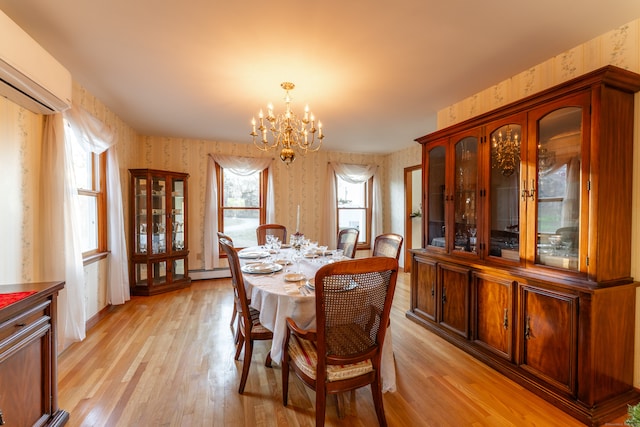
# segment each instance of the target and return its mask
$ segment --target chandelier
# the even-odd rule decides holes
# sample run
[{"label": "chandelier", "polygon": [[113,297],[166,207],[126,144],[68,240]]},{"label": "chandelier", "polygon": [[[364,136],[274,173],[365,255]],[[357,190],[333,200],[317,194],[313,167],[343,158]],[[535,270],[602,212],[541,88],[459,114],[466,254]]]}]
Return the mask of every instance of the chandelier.
[{"label": "chandelier", "polygon": [[[298,117],[291,109],[291,99],[289,91],[294,89],[295,85],[289,82],[285,82],[280,85],[286,92],[284,97],[286,108],[284,112],[274,116],[272,103],[268,105],[267,115],[265,118],[261,109],[258,115],[259,124],[254,117],[252,121],[252,130],[251,134],[255,146],[262,151],[267,151],[281,147],[280,158],[287,165],[291,164],[295,159],[297,151],[304,155],[309,151],[314,152],[319,150],[323,140],[322,124],[318,120],[316,129],[314,115],[308,111],[310,107],[306,106],[302,117]],[[272,140],[267,139],[270,134]],[[260,134],[260,140],[256,139]]]},{"label": "chandelier", "polygon": [[507,126],[504,139],[501,130],[498,134],[498,139],[494,136],[492,139],[492,145],[495,150],[493,157],[493,167],[499,169],[503,175],[507,177],[512,175],[517,169],[520,159],[520,144],[518,134],[512,135],[512,129],[508,126]]}]

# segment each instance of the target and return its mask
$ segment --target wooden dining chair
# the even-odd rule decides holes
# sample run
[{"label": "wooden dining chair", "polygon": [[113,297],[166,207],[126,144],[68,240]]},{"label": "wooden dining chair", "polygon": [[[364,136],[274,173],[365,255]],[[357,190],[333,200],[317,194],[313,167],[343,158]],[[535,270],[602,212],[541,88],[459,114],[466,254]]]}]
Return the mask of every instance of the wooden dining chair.
[{"label": "wooden dining chair", "polygon": [[359,233],[359,230],[355,228],[344,228],[339,231],[338,235],[337,244],[337,249],[343,249],[343,255],[350,258],[355,258]]},{"label": "wooden dining chair", "polygon": [[[237,317],[238,309],[237,310],[238,305],[234,299],[234,305],[230,322],[230,326],[232,333],[234,336],[234,343],[238,343],[239,330],[239,326],[235,325]],[[229,241],[233,247],[233,241],[231,237],[222,232],[218,231],[217,234],[219,240],[224,238]]]},{"label": "wooden dining chair", "polygon": [[[250,300],[247,295],[239,260],[237,252],[230,241],[222,237],[219,241],[222,248],[227,255],[231,272],[234,295],[238,308],[239,321],[238,323],[239,337],[236,346],[235,360],[238,360],[243,347],[244,351],[243,365],[239,389],[241,395],[244,391],[252,358],[253,346],[254,340],[271,340],[274,334],[266,328],[260,323],[259,318],[260,312],[250,307]],[[266,358],[265,366],[271,367],[271,356],[269,351]]]},{"label": "wooden dining chair", "polygon": [[403,241],[403,236],[397,234],[391,233],[387,233],[376,236],[372,253],[372,256],[383,256],[395,258],[397,261],[399,258]]},{"label": "wooden dining chair", "polygon": [[285,226],[278,224],[260,224],[256,229],[257,239],[258,245],[266,245],[266,235],[273,235],[277,237],[282,243],[286,243],[287,234],[287,230]]},{"label": "wooden dining chair", "polygon": [[316,310],[316,329],[308,330],[301,329],[292,318],[287,318],[287,331],[283,345],[282,377],[283,403],[286,407],[288,400],[288,386],[290,369],[308,386],[316,391],[316,426],[324,426],[327,394],[335,394],[370,385],[377,416],[380,426],[386,426],[382,395],[381,368],[382,350],[397,279],[398,261],[387,257],[371,257],[328,264],[319,269],[315,276]]}]

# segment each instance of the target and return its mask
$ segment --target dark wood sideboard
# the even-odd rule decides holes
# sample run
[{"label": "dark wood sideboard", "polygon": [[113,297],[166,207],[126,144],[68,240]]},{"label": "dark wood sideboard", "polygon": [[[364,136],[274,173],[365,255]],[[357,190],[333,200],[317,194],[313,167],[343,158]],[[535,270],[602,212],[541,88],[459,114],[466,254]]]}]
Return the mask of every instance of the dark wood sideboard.
[{"label": "dark wood sideboard", "polygon": [[631,276],[632,181],[633,169],[634,94],[640,90],[640,75],[610,65],[529,97],[417,139],[422,144],[424,231],[422,249],[412,250],[411,305],[406,317],[433,331],[588,425],[598,426],[625,413],[628,405],[640,401],[640,394],[633,384],[635,316],[637,283]]},{"label": "dark wood sideboard", "polygon": [[58,407],[57,384],[57,338],[56,334],[57,302],[57,294],[64,286],[64,282],[44,282],[39,283],[0,285],[0,293],[7,293],[37,291],[27,297],[0,309],[0,410],[2,414],[0,423],[15,427],[40,426],[62,426],[69,420],[69,414]]}]

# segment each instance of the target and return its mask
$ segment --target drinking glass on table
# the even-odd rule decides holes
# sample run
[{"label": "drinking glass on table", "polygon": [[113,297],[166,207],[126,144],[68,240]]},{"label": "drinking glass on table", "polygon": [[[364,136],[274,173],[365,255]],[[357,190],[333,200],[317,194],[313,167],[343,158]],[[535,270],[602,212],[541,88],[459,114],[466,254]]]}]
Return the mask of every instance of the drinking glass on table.
[{"label": "drinking glass on table", "polygon": [[332,258],[334,262],[337,261],[341,261],[343,257],[343,250],[341,249],[337,249],[333,251],[333,255]]},{"label": "drinking glass on table", "polygon": [[301,250],[294,250],[292,253],[291,257],[292,261],[296,264],[296,273],[300,274],[301,272],[300,266],[300,262],[303,258],[303,254]]}]

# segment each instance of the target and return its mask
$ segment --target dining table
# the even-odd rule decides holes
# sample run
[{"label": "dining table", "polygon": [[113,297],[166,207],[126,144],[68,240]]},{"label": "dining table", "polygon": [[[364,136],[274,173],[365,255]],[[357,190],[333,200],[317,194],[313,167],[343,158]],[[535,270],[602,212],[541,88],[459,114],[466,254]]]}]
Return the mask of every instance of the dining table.
[{"label": "dining table", "polygon": [[[318,251],[311,251],[303,255],[294,256],[296,250],[289,247],[285,247],[277,251],[267,249],[263,247],[250,247],[238,251],[246,291],[251,300],[251,306],[260,312],[260,321],[263,326],[273,332],[271,351],[272,362],[279,365],[282,361],[283,347],[286,331],[286,318],[291,317],[301,329],[315,329],[316,315],[314,280],[316,272],[325,264],[338,261],[329,250],[325,253]],[[396,391],[396,377],[391,330],[390,326],[386,334],[382,351],[381,372],[383,392]]]}]

